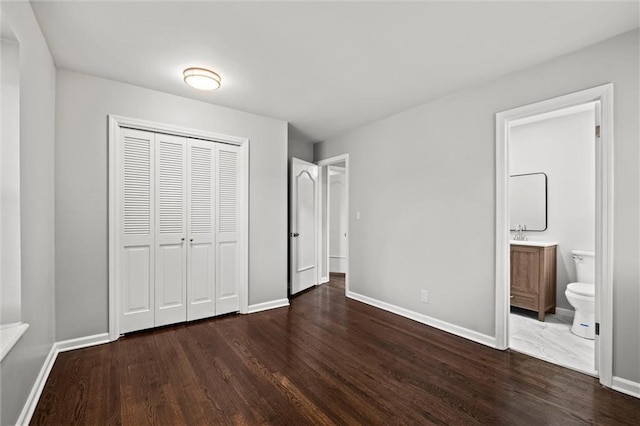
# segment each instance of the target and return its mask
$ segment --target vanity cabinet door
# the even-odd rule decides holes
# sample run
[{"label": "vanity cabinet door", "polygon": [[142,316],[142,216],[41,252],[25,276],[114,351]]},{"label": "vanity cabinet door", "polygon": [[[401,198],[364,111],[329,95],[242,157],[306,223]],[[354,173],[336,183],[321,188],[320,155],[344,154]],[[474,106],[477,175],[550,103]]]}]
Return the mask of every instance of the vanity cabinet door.
[{"label": "vanity cabinet door", "polygon": [[544,321],[546,312],[555,313],[556,299],[556,245],[544,246],[511,245],[510,253],[511,265],[511,306],[537,311],[539,321]]},{"label": "vanity cabinet door", "polygon": [[540,251],[538,247],[518,246],[511,246],[511,305],[532,310],[538,310],[538,297],[540,278]]}]

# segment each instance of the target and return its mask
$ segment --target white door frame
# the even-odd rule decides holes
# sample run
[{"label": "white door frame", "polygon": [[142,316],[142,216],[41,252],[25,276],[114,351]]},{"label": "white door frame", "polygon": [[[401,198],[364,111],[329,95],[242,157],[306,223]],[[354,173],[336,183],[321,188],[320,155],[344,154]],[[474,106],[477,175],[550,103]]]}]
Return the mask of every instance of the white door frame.
[{"label": "white door frame", "polygon": [[536,115],[552,113],[558,110],[592,102],[600,102],[601,109],[600,138],[596,138],[596,232],[595,241],[596,263],[596,301],[595,318],[599,325],[599,334],[596,338],[596,367],[598,371],[601,385],[612,387],[613,331],[613,200],[614,169],[613,128],[613,85],[611,83],[513,109],[496,114],[496,318],[496,347],[503,350],[508,348],[510,299],[509,212],[508,184],[509,170],[509,128],[518,120]]},{"label": "white door frame", "polygon": [[[351,255],[349,250],[350,232],[350,205],[350,180],[349,153],[318,161],[316,163],[320,168],[343,162],[345,163],[345,197],[346,199],[345,206],[347,214],[346,229],[346,248],[345,281],[345,294],[349,294],[349,284],[350,278],[349,267]],[[329,243],[329,229],[328,225],[326,231],[319,240],[318,253],[322,253],[322,242],[323,240]],[[326,258],[322,260],[322,264],[327,266],[327,273],[329,276],[329,250],[327,245],[327,251]],[[326,206],[322,204],[322,196],[321,199],[320,208],[326,211],[327,215],[329,214],[328,210],[329,206],[328,199],[328,187],[327,189],[327,204]],[[324,179],[323,175],[322,185],[328,185],[328,179]]]},{"label": "white door frame", "polygon": [[120,337],[118,303],[119,297],[116,279],[119,275],[118,266],[116,260],[116,249],[119,243],[120,225],[117,214],[119,210],[119,198],[116,192],[118,175],[117,144],[120,138],[121,128],[129,128],[157,133],[162,133],[235,145],[240,147],[239,160],[242,173],[239,184],[240,218],[239,240],[243,245],[241,252],[242,276],[240,277],[239,296],[240,313],[248,313],[248,260],[249,256],[248,247],[249,228],[248,224],[249,188],[249,139],[240,137],[225,135],[204,131],[114,115],[108,115],[108,150],[109,156],[108,175],[108,222],[109,244],[108,258],[109,270],[109,341],[115,341]]}]

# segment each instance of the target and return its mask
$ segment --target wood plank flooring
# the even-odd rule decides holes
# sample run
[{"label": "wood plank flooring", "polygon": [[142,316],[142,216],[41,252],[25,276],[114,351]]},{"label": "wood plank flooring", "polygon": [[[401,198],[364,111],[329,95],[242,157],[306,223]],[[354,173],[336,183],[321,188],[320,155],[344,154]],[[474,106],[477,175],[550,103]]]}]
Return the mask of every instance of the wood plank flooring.
[{"label": "wood plank flooring", "polygon": [[345,298],[343,279],[334,276],[331,282],[292,299],[291,307],[242,316],[234,315],[130,335],[108,344],[59,354],[32,419],[32,424],[62,425],[143,424],[189,425],[258,424],[502,424],[506,425],[639,424],[640,400],[600,386],[597,379],[511,351],[498,351]]}]

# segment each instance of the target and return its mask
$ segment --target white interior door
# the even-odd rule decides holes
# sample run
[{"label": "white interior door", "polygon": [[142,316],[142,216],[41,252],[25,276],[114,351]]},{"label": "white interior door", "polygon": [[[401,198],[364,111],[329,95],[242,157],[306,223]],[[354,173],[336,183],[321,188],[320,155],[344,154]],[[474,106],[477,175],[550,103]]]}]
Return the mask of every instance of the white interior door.
[{"label": "white interior door", "polygon": [[292,158],[291,170],[290,231],[291,277],[291,295],[318,284],[317,248],[318,228],[318,197],[319,193],[318,166],[296,158]]},{"label": "white interior door", "polygon": [[119,311],[120,333],[154,327],[154,290],[155,286],[154,269],[154,233],[155,199],[154,164],[154,133],[124,128],[121,133],[119,144],[119,161],[120,167],[117,179],[120,229],[118,253],[119,259]]},{"label": "white interior door", "polygon": [[239,232],[240,223],[239,186],[240,182],[239,169],[239,147],[225,144],[216,144],[217,157],[217,164],[216,173],[217,177],[216,236],[216,315],[239,311],[239,293],[241,274],[241,258]]},{"label": "white interior door", "polygon": [[186,246],[185,242],[186,232],[186,195],[187,191],[186,178],[186,138],[161,134],[156,134],[156,173],[156,225],[155,258],[155,326],[159,326],[186,321]]},{"label": "white interior door", "polygon": [[188,175],[187,207],[188,213],[187,260],[187,296],[188,300],[187,315],[188,321],[214,316],[216,313],[215,302],[215,218],[214,214],[215,202],[215,154],[216,144],[210,142],[193,139],[188,139],[187,149]]}]

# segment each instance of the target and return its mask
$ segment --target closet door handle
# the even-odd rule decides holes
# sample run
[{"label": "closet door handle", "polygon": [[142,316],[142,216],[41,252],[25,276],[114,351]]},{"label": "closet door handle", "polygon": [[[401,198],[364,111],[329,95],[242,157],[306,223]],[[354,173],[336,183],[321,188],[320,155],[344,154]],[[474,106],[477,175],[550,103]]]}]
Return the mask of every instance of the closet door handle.
[{"label": "closet door handle", "polygon": [[183,237],[182,236],[181,241],[185,241],[185,238]]},{"label": "closet door handle", "polygon": [[190,242],[193,242],[195,240],[192,238],[191,237]]}]

